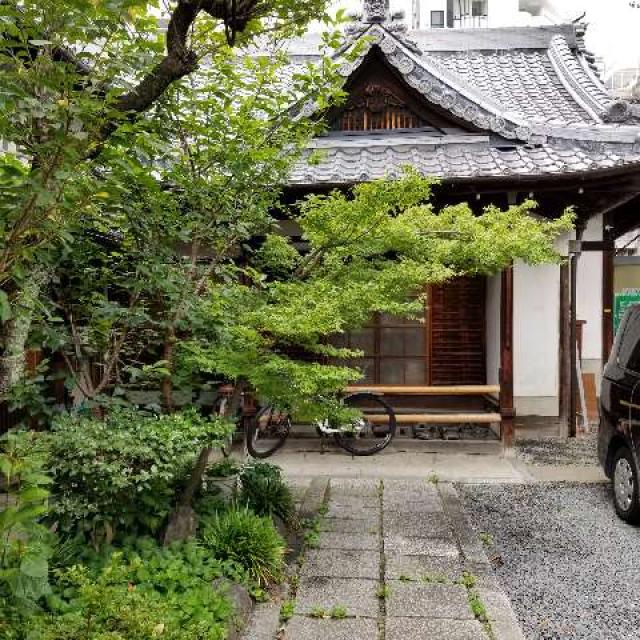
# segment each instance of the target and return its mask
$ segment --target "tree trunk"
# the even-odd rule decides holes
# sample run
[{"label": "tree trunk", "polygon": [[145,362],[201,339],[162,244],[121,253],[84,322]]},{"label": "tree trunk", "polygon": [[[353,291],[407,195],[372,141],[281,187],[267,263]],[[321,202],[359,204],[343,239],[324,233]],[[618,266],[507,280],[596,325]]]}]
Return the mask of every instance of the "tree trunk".
[{"label": "tree trunk", "polygon": [[[192,506],[193,500],[202,483],[213,447],[208,446],[202,448],[194,465],[188,481],[177,502],[177,506],[171,515],[164,537],[164,544],[167,545],[174,541],[185,539],[194,533],[196,516]],[[234,417],[241,405],[242,394],[246,386],[246,381],[240,379],[235,386],[234,391],[226,410],[224,417]]]},{"label": "tree trunk", "polygon": [[0,337],[2,344],[2,352],[0,356],[0,399],[5,399],[11,388],[23,378],[26,363],[25,356],[25,350],[31,327],[35,307],[41,291],[48,279],[50,273],[42,268],[35,268],[14,301],[11,306],[12,317],[3,325]]},{"label": "tree trunk", "polygon": [[165,342],[163,350],[163,358],[165,366],[169,373],[163,378],[161,385],[161,391],[163,407],[167,413],[173,413],[174,409],[173,386],[172,376],[175,362],[175,347],[176,337],[174,328],[170,327],[167,331],[165,338]]}]

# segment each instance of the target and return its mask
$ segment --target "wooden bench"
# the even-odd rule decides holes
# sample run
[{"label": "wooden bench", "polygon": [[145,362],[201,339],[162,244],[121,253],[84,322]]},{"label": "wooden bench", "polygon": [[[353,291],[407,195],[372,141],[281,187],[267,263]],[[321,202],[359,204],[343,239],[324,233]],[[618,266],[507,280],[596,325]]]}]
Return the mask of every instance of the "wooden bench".
[{"label": "wooden bench", "polygon": [[[353,385],[346,388],[347,393],[370,392],[387,396],[481,396],[487,398],[496,408],[499,404],[500,385],[418,386],[379,385]],[[397,424],[499,424],[502,420],[501,414],[496,412],[457,413],[453,412],[430,412],[426,413],[396,413]],[[367,418],[373,422],[383,423],[388,420],[388,416],[368,415]]]}]

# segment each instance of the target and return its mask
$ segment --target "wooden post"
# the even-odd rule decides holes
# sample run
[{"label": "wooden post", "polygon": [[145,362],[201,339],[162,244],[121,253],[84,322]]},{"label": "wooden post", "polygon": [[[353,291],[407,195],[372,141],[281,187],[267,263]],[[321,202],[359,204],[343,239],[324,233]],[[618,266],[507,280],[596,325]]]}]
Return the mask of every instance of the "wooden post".
[{"label": "wooden post", "polygon": [[570,318],[571,300],[570,289],[571,283],[569,261],[560,265],[560,335],[559,358],[559,405],[560,437],[568,438],[568,430],[570,410],[571,376],[571,365]]},{"label": "wooden post", "polygon": [[605,229],[605,234],[604,238],[605,246],[603,253],[603,287],[602,291],[603,303],[602,330],[603,334],[602,339],[602,365],[604,366],[608,361],[614,339],[613,322],[614,292],[614,265],[615,249],[614,242],[608,229],[608,215],[604,219]]},{"label": "wooden post", "polygon": [[502,418],[501,433],[504,453],[508,455],[512,453],[515,442],[515,426],[514,421],[515,415],[513,385],[513,267],[511,266],[502,272],[501,285],[501,329],[500,333],[501,343],[500,380],[500,411]]},{"label": "wooden post", "polygon": [[[568,415],[568,438],[575,438],[577,434],[577,424],[576,420],[577,406],[578,381],[577,376],[577,299],[577,274],[579,253],[578,250],[571,253],[570,262],[570,291],[571,295],[570,314],[570,338],[569,342],[570,354],[570,367],[571,371],[570,380],[569,410]],[[577,244],[581,242],[578,239]]]},{"label": "wooden post", "polygon": [[578,272],[579,259],[583,249],[582,240],[587,221],[579,218],[576,222],[576,239],[569,242],[570,270],[570,352],[569,356],[571,368],[568,425],[568,438],[574,438],[577,434],[577,398],[579,382],[578,378],[577,347],[577,322]]}]

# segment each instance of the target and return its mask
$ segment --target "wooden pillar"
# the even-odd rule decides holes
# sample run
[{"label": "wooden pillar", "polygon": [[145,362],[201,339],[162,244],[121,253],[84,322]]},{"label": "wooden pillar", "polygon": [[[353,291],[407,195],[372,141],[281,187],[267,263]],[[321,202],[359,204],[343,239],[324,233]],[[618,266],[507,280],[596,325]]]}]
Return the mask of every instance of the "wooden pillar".
[{"label": "wooden pillar", "polygon": [[567,430],[569,439],[577,436],[577,398],[579,386],[577,360],[577,311],[579,259],[583,249],[582,239],[588,220],[579,218],[576,222],[575,229],[576,239],[569,242],[570,293],[570,335],[569,339],[570,377],[569,406]]},{"label": "wooden pillar", "polygon": [[501,433],[503,446],[505,453],[512,453],[515,442],[515,417],[513,383],[513,267],[511,266],[502,272],[501,285],[501,318],[500,337],[501,341],[500,362],[500,411],[502,419]]},{"label": "wooden pillar", "polygon": [[571,306],[571,299],[570,290],[571,286],[569,261],[560,265],[560,334],[559,357],[559,408],[560,436],[567,439],[570,412],[571,374],[571,334],[570,328]]},{"label": "wooden pillar", "polygon": [[614,339],[613,315],[614,299],[614,269],[615,247],[612,235],[608,230],[610,228],[608,216],[604,216],[604,226],[605,224],[603,259],[603,286],[602,291],[603,305],[602,328],[602,365],[604,366],[608,361]]}]

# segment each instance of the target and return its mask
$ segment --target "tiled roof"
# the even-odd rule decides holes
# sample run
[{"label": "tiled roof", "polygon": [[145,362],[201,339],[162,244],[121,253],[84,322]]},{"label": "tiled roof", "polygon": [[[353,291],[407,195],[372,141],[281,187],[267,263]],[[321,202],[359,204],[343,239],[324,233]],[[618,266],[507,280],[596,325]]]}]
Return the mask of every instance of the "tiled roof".
[{"label": "tiled roof", "polygon": [[531,49],[519,49],[506,52],[500,51],[479,51],[432,54],[445,68],[458,75],[485,95],[502,104],[508,105],[511,109],[529,120],[538,121],[542,120],[558,124],[570,124],[594,121],[585,109],[574,100],[556,74],[546,51]]},{"label": "tiled roof", "polygon": [[[382,135],[333,135],[317,139],[311,147],[323,149],[326,157],[317,164],[299,163],[291,177],[291,184],[340,184],[397,174],[408,163],[425,174],[448,178],[482,178],[507,175],[526,176],[579,173],[640,164],[640,107],[612,99],[591,66],[592,57],[584,51],[583,27],[575,25],[498,29],[406,31],[403,25],[391,20],[371,22],[357,22],[348,29],[344,47],[336,54],[337,60],[358,40],[366,36],[366,45],[357,60],[341,64],[341,74],[347,79],[357,70],[372,47],[377,47],[401,76],[428,101],[449,111],[458,119],[486,133],[479,135],[431,137],[423,132],[388,132]],[[319,55],[320,39],[312,35],[287,44],[292,72]],[[312,115],[317,107],[307,104],[302,115]]]},{"label": "tiled roof", "polygon": [[[403,167],[410,166],[425,175],[448,179],[465,179],[516,176],[520,178],[584,173],[589,171],[613,169],[640,162],[640,145],[600,144],[587,143],[573,144],[563,141],[541,144],[511,144],[494,140],[489,136],[462,135],[437,137],[427,133],[388,133],[365,135],[332,135],[317,139],[291,173],[290,185],[338,185],[400,175]],[[314,162],[306,163],[313,152]]]}]

